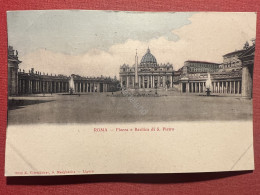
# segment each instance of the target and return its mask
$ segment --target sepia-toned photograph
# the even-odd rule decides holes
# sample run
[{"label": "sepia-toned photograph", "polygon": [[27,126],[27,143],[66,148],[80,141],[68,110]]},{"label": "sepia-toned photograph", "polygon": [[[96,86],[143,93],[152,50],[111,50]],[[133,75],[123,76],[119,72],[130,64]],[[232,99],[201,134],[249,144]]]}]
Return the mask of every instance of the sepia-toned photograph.
[{"label": "sepia-toned photograph", "polygon": [[256,13],[252,12],[136,12],[114,11],[60,10],[38,10],[36,11],[7,11],[8,39],[8,120],[6,147],[6,176],[55,175],[99,174],[120,173],[164,173],[254,170],[253,145],[253,73],[256,39]]}]

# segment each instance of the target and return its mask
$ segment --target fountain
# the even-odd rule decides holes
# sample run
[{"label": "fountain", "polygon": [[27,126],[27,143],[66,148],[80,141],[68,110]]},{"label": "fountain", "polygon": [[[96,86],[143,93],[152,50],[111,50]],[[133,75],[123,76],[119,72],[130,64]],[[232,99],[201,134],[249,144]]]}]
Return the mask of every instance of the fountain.
[{"label": "fountain", "polygon": [[210,96],[211,91],[212,87],[212,81],[211,83],[210,73],[208,73],[208,78],[206,82],[206,95],[209,96]]},{"label": "fountain", "polygon": [[75,91],[74,82],[73,76],[71,76],[69,83],[69,92],[71,96],[74,92]]}]

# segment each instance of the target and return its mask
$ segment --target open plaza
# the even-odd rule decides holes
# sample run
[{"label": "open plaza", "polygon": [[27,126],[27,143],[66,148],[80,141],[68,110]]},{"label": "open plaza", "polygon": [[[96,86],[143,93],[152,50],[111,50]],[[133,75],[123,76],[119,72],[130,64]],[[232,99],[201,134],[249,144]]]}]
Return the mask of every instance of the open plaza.
[{"label": "open plaza", "polygon": [[131,92],[126,96],[119,91],[113,93],[109,92],[105,93],[86,93],[78,95],[60,94],[40,94],[28,96],[13,97],[9,97],[8,125],[17,124],[55,123],[79,123],[83,124],[88,123],[106,123],[129,122],[150,122],[173,121],[190,121],[231,120],[252,120],[252,99],[244,99],[240,97],[228,96],[215,96],[189,95],[171,91],[158,91],[158,96],[153,96],[154,91],[143,96],[133,96]]}]

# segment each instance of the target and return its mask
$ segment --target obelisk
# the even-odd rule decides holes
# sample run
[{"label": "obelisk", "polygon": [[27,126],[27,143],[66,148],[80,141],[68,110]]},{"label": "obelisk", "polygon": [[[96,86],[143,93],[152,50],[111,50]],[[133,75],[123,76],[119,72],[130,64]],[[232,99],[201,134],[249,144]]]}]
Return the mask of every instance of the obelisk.
[{"label": "obelisk", "polygon": [[135,89],[138,89],[139,88],[138,77],[138,62],[137,49],[136,49],[135,64]]}]

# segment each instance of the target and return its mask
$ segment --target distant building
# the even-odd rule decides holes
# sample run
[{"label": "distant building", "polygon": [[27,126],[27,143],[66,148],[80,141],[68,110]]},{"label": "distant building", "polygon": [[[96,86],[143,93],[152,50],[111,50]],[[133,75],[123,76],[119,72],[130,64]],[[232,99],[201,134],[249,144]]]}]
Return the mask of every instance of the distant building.
[{"label": "distant building", "polygon": [[248,50],[249,46],[248,42],[246,42],[243,48],[244,49],[234,51],[223,55],[223,62],[222,67],[223,71],[232,71],[241,70],[242,68],[242,62],[240,58],[240,56]]},{"label": "distant building", "polygon": [[220,67],[220,64],[216,63],[200,61],[194,61],[188,60],[190,61],[185,61],[184,64],[182,71],[183,71],[183,74],[200,73],[208,73],[218,72]]},{"label": "distant building", "polygon": [[15,51],[12,46],[9,46],[8,49],[8,95],[17,95],[18,93],[18,73],[19,65],[21,62],[18,58],[18,54],[17,50]]},{"label": "distant building", "polygon": [[243,50],[234,51],[230,53],[224,55],[223,58],[223,62],[222,67],[224,71],[240,70],[242,67],[242,63],[240,59],[239,60],[239,56],[245,52],[244,48]]},{"label": "distant building", "polygon": [[[255,50],[254,41],[251,47],[247,42],[242,50],[234,51],[223,55],[223,64],[216,64],[211,66],[211,63],[205,64],[195,61],[189,62],[191,61],[186,61],[182,69],[182,75],[180,76],[179,83],[180,84],[179,88],[182,93],[205,93],[206,87],[206,82],[209,78],[210,75],[211,84],[211,93],[233,94],[232,95],[236,94],[240,96],[250,98],[252,97],[253,75],[254,54]],[[207,70],[210,66],[210,68],[207,72]],[[206,73],[211,73],[209,75]]]},{"label": "distant building", "polygon": [[156,59],[152,53],[151,52],[149,48],[148,48],[146,53],[142,58],[140,64],[138,62],[138,58],[137,53],[135,59],[135,64],[131,66],[124,64],[120,67],[120,74],[119,72],[121,86],[128,88],[144,88],[142,89],[149,88],[172,88],[173,86],[173,80],[174,72],[172,64],[169,63],[165,64],[158,64]]}]

